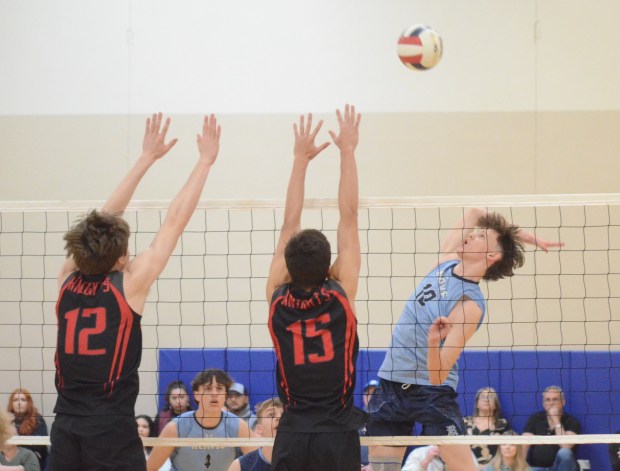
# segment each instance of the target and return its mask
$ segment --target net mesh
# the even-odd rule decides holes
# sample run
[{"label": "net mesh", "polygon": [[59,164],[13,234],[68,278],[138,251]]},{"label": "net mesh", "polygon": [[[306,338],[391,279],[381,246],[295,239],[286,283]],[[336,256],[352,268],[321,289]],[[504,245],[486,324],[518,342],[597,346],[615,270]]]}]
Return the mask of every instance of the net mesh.
[{"label": "net mesh", "polygon": [[[620,427],[618,388],[620,328],[620,195],[575,195],[540,197],[483,197],[435,199],[362,199],[359,216],[362,248],[362,268],[356,304],[361,355],[358,384],[373,378],[406,300],[439,256],[441,240],[462,216],[465,207],[475,205],[502,213],[510,221],[545,238],[565,242],[563,249],[547,253],[528,247],[525,265],[510,279],[480,284],[489,301],[486,320],[472,339],[461,362],[461,382],[459,386],[464,414],[471,414],[477,388],[493,384],[505,411],[518,430],[532,412],[540,408],[540,392],[550,384],[561,384],[567,392],[567,410],[576,411],[586,433],[608,434]],[[201,203],[167,266],[151,290],[142,320],[144,344],[140,396],[135,411],[155,416],[160,405],[160,364],[162,351],[176,352],[181,359],[185,350],[248,351],[270,350],[271,342],[268,331],[265,285],[283,214],[281,204],[264,201]],[[64,259],[62,236],[76,217],[96,204],[67,205],[2,203],[0,214],[0,369],[3,378],[0,393],[5,399],[14,388],[28,388],[44,417],[51,419],[55,397],[53,360],[56,338],[55,304],[57,293],[57,272]],[[134,254],[146,248],[161,225],[167,204],[157,202],[138,202],[125,215],[133,230],[129,249]],[[335,248],[338,211],[334,200],[309,201],[301,226],[321,229]],[[232,377],[254,369],[270,372],[274,365],[249,360],[246,371],[231,371]],[[203,367],[227,367],[215,364],[186,364],[188,374]],[[275,394],[273,382],[265,386],[249,385],[267,395]]]}]

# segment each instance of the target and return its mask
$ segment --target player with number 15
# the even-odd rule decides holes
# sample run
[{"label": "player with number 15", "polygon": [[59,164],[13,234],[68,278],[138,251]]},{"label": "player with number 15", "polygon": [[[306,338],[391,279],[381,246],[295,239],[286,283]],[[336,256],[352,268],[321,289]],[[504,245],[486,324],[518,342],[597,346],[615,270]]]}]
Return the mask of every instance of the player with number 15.
[{"label": "player with number 15", "polygon": [[317,146],[314,141],[322,125],[322,121],[313,129],[311,115],[300,117],[299,127],[295,124],[294,161],[287,192],[283,224],[267,282],[267,299],[270,304],[269,327],[277,358],[277,386],[284,408],[273,450],[272,471],[325,469],[347,471],[360,471],[360,443],[357,429],[362,425],[362,412],[353,405],[353,397],[356,375],[355,367],[358,350],[357,324],[354,307],[361,261],[358,231],[358,182],[354,151],[358,142],[360,117],[353,106],[346,105],[344,113],[338,110],[339,134],[330,131],[331,138],[340,151],[340,179],[338,197],[340,218],[337,233],[338,256],[332,266],[330,245],[324,234],[314,229],[301,230],[301,215],[304,202],[305,178],[309,162],[328,146],[329,141]]}]

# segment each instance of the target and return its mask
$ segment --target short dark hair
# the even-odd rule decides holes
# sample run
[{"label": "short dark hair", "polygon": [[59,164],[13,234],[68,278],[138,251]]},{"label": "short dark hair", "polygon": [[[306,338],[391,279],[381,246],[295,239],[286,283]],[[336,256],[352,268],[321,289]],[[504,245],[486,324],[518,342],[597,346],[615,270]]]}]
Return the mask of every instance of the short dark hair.
[{"label": "short dark hair", "polygon": [[88,275],[97,275],[109,272],[121,257],[127,254],[130,231],[129,225],[122,217],[101,211],[92,210],[74,224],[64,236],[65,248],[68,257],[72,257],[80,271]]},{"label": "short dark hair", "polygon": [[219,384],[225,385],[225,388],[227,393],[233,382],[232,378],[225,371],[218,369],[213,368],[213,369],[204,370],[196,375],[191,384],[192,390],[194,393],[202,386],[210,384],[215,380]]},{"label": "short dark hair", "polygon": [[329,242],[323,233],[314,229],[305,229],[294,235],[288,242],[285,248],[285,259],[287,268],[294,284],[306,288],[320,286],[328,276],[331,258],[331,248]]},{"label": "short dark hair", "polygon": [[486,229],[491,229],[498,233],[498,242],[501,248],[502,256],[497,262],[488,267],[483,279],[493,281],[506,277],[510,277],[514,275],[514,269],[521,267],[524,262],[524,248],[523,244],[518,237],[519,227],[515,225],[508,223],[504,217],[497,213],[488,213],[479,219],[478,223],[478,227]]}]

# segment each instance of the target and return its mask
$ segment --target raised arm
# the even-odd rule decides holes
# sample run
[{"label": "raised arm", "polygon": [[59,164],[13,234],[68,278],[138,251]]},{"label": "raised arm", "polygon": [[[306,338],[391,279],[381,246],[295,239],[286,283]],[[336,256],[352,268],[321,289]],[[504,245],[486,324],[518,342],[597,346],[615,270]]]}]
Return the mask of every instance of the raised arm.
[{"label": "raised arm", "polygon": [[[170,118],[166,119],[162,129],[162,113],[158,113],[147,119],[143,141],[142,153],[132,168],[115,189],[104,204],[101,210],[113,214],[120,215],[124,212],[132,197],[138,185],[153,163],[165,155],[176,143],[178,139],[172,139],[169,143],[165,143],[167,133],[170,123]],[[58,277],[59,288],[73,270],[77,270],[77,266],[71,257],[62,264]]]},{"label": "raised arm", "polygon": [[438,317],[429,328],[428,341],[428,352],[427,365],[430,383],[434,385],[441,385],[447,378],[452,367],[456,362],[461,354],[467,342],[475,332],[482,316],[482,310],[474,301],[467,299],[456,304],[448,317]]},{"label": "raised arm", "polygon": [[355,152],[359,139],[359,127],[361,115],[357,113],[354,106],[345,105],[344,115],[337,109],[337,116],[340,130],[338,136],[331,130],[330,135],[340,150],[340,177],[338,198],[340,218],[337,233],[337,243],[338,255],[330,271],[330,276],[341,283],[351,304],[354,302],[357,290],[361,261],[358,227],[358,179]]},{"label": "raised arm", "polygon": [[103,206],[102,210],[106,212],[119,215],[124,212],[141,180],[153,163],[165,155],[176,143],[178,139],[172,139],[167,145],[165,142],[167,133],[170,123],[170,118],[166,118],[163,128],[161,127],[162,121],[162,113],[153,114],[151,118],[146,120],[146,127],[143,142],[143,148],[142,153],[130,171],[115,189]]},{"label": "raised arm", "polygon": [[165,219],[149,248],[136,256],[126,267],[125,293],[130,304],[135,311],[140,313],[151,285],[164,268],[177,243],[196,207],[212,166],[215,162],[218,154],[221,129],[214,115],[204,117],[202,133],[197,135],[197,142],[200,156],[194,168],[185,184],[169,206]]},{"label": "raised arm", "polygon": [[291,237],[300,230],[301,217],[304,201],[306,172],[309,162],[327,147],[329,146],[329,141],[317,146],[314,141],[323,123],[321,119],[313,131],[312,126],[312,114],[308,114],[307,123],[304,115],[300,116],[299,127],[295,122],[293,126],[295,138],[293,166],[290,177],[287,191],[283,223],[275,253],[271,263],[266,289],[267,302],[271,302],[271,298],[276,288],[289,280],[289,274],[285,264],[284,252],[286,244]]},{"label": "raised arm", "polygon": [[[464,213],[463,217],[450,232],[443,242],[441,246],[440,262],[446,260],[455,258],[455,252],[463,243],[465,239],[479,224],[480,219],[488,214],[487,210],[480,208],[467,208]],[[533,245],[547,252],[551,248],[564,246],[564,243],[556,241],[550,241],[537,236],[536,234],[520,229],[517,236],[523,243]]]}]

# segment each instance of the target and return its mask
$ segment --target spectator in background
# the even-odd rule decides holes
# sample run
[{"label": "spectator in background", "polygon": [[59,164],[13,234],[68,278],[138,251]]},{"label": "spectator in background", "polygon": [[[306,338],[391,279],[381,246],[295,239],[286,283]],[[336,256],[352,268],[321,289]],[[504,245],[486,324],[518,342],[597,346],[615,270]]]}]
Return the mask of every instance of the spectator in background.
[{"label": "spectator in background", "polygon": [[[256,426],[256,434],[263,438],[271,438],[275,437],[283,411],[283,405],[279,398],[273,398],[262,402],[256,406],[256,412],[257,417]],[[262,447],[235,460],[227,471],[269,471],[270,469],[273,447]]]},{"label": "spectator in background", "polygon": [[177,380],[168,384],[164,398],[165,400],[165,405],[163,410],[159,414],[156,420],[157,425],[156,429],[157,433],[159,435],[167,423],[173,418],[187,411],[191,410],[190,399],[186,385],[181,381]]},{"label": "spectator in background", "polygon": [[[502,417],[501,407],[497,393],[493,387],[485,387],[478,390],[476,394],[473,415],[464,418],[467,435],[476,436],[484,435],[485,436],[500,435],[508,433],[512,431],[508,421]],[[498,449],[498,445],[472,445],[472,451],[475,456],[480,469],[482,469],[492,460]]]},{"label": "spectator in background", "polygon": [[[32,397],[29,391],[23,388],[20,388],[13,391],[10,396],[7,411],[14,416],[15,427],[19,436],[48,436],[48,431],[47,426],[45,421],[34,405]],[[28,445],[23,447],[32,451],[37,457],[40,468],[44,470],[46,466],[48,451],[47,446],[43,445],[38,446],[34,445]]]},{"label": "spectator in background", "polygon": [[[137,415],[136,418],[136,423],[138,430],[138,435],[142,438],[153,438],[157,436],[155,432],[155,425],[153,421],[150,416],[146,415]],[[145,458],[147,458],[153,448],[150,446],[145,446],[144,449]]]},{"label": "spectator in background", "polygon": [[[528,420],[522,435],[575,435],[580,433],[581,425],[577,419],[564,412],[565,398],[563,391],[559,386],[549,386],[543,392],[543,411],[533,414]],[[555,445],[551,444],[543,445],[524,445],[523,454],[533,471],[578,471],[579,467],[573,451],[575,444],[569,444]]]},{"label": "spectator in background", "polygon": [[[224,408],[228,391],[233,382],[227,373],[218,369],[209,369],[197,374],[192,383],[192,390],[198,407],[197,411],[189,411],[176,417],[168,423],[159,438],[250,438],[250,433],[247,423]],[[223,447],[207,445],[189,447],[155,446],[147,461],[147,471],[157,471],[169,457],[172,464],[172,469],[179,471],[193,471],[197,470],[218,471],[227,471],[229,467],[236,457],[235,447]],[[257,447],[241,447],[243,454],[254,451]]]},{"label": "spectator in background", "polygon": [[[609,447],[610,460],[612,468],[612,471],[620,471],[620,444],[610,444]],[[616,431],[615,434],[620,434],[620,431]]]},{"label": "spectator in background", "polygon": [[252,412],[249,400],[249,396],[247,390],[243,384],[236,382],[234,382],[229,390],[225,405],[229,412],[244,420],[249,426],[251,430],[254,430],[256,423],[256,415]]},{"label": "spectator in background", "polygon": [[495,456],[487,466],[482,469],[485,471],[530,471],[531,469],[528,465],[523,455],[522,445],[502,444],[498,448],[498,450]]},{"label": "spectator in background", "polygon": [[10,438],[18,434],[14,422],[14,415],[0,410],[0,471],[41,471],[37,457],[33,452],[25,448],[12,445],[7,443]]},{"label": "spectator in background", "polygon": [[[151,417],[147,415],[139,415],[135,417],[138,430],[138,435],[142,438],[150,437],[153,438],[157,436],[155,424]],[[169,471],[171,466],[170,460],[166,460],[162,466],[160,467],[158,471]],[[145,446],[144,450],[145,457],[147,460],[152,450],[152,446]]]}]

